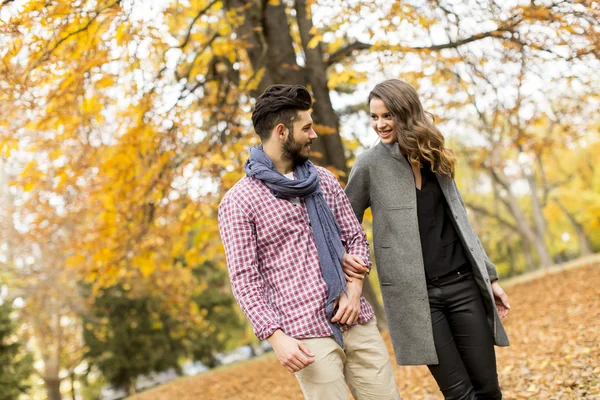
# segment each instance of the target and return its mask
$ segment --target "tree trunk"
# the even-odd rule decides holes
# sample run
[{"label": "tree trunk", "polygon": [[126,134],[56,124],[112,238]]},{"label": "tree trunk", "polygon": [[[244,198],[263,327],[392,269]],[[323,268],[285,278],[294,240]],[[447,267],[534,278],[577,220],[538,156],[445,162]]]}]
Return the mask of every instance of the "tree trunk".
[{"label": "tree trunk", "polygon": [[314,97],[313,114],[314,121],[318,124],[316,131],[320,136],[318,140],[323,143],[323,152],[321,162],[326,165],[332,166],[343,173],[346,178],[347,168],[345,153],[339,132],[339,118],[333,108],[329,94],[327,72],[320,43],[314,47],[310,48],[309,43],[313,36],[309,33],[313,27],[310,11],[305,0],[296,0],[295,5],[298,26],[306,61],[306,74]]},{"label": "tree trunk", "polygon": [[[47,316],[48,326],[41,324],[35,324],[33,325],[37,338],[47,338],[41,351],[42,358],[44,363],[44,367],[43,378],[49,400],[61,400],[61,395],[60,388],[61,380],[59,376],[61,367],[60,359],[61,349],[61,344],[60,313],[54,309],[53,314]],[[52,301],[54,306],[57,306],[51,297],[48,301]],[[45,331],[46,328],[49,332]]]},{"label": "tree trunk", "polygon": [[76,377],[74,372],[71,372],[70,377],[71,388],[71,392],[72,400],[77,400],[75,389],[75,387]]},{"label": "tree trunk", "polygon": [[512,192],[505,176],[501,173],[492,169],[491,174],[492,179],[504,188],[506,193],[502,199],[505,204],[512,215],[516,223],[516,227],[522,237],[526,239],[535,249],[538,256],[538,262],[541,267],[546,267],[552,265],[553,261],[543,238],[539,238],[536,231],[531,227],[526,217],[519,204],[517,199]]},{"label": "tree trunk", "polygon": [[47,392],[48,400],[62,400],[62,398],[60,390],[60,386],[61,382],[60,378],[51,378],[45,377],[44,380],[45,387]]},{"label": "tree trunk", "polygon": [[583,256],[590,255],[593,253],[591,243],[581,224],[577,221],[575,217],[559,200],[554,200],[560,208],[567,217],[573,227],[578,239],[580,250],[580,255]]},{"label": "tree trunk", "polygon": [[[506,195],[508,207],[517,222],[517,226],[522,238],[529,242],[527,245],[524,245],[524,253],[527,258],[527,253],[525,250],[530,248],[529,243],[535,249],[538,256],[538,265],[543,268],[552,265],[553,262],[543,237],[539,237],[529,224],[525,215],[518,204],[517,200],[511,192]],[[533,260],[528,260],[528,263],[533,262]]]},{"label": "tree trunk", "polygon": [[522,235],[521,234],[522,246],[522,251],[525,258],[526,266],[526,271],[532,271],[536,269],[536,264],[533,256],[531,247],[530,243],[527,238]]},{"label": "tree trunk", "polygon": [[[545,216],[544,216],[542,204],[540,202],[538,196],[537,183],[533,174],[525,174],[531,192],[530,196],[532,207],[533,217],[536,234],[536,239],[543,243],[544,247],[548,249],[545,238],[546,236],[547,225]],[[551,261],[550,264],[545,264],[548,265],[554,264]],[[551,257],[549,253],[548,256]]]},{"label": "tree trunk", "polygon": [[248,5],[245,0],[228,0],[225,4],[228,9],[244,10],[245,22],[238,28],[237,33],[248,41],[251,46],[247,54],[255,71],[264,68],[265,72],[254,96],[263,92],[269,85],[279,83],[302,85],[311,89],[314,101],[313,108],[313,116],[319,138],[313,142],[311,158],[320,165],[333,167],[345,174],[347,173],[346,159],[339,131],[339,119],[332,106],[327,85],[326,66],[323,61],[320,47],[308,49],[309,31],[312,26],[312,21],[306,11],[306,4],[303,0],[296,3],[297,17],[306,59],[306,67],[298,65],[286,9],[285,1],[277,5],[271,2],[264,2],[264,9],[255,2],[252,7],[242,9]]},{"label": "tree trunk", "polygon": [[[515,267],[516,263],[516,258],[512,249],[510,245],[508,244],[506,246],[506,254],[508,261],[509,266],[509,270],[506,277],[509,278],[515,275],[516,275],[516,271]],[[505,240],[505,243],[510,243],[508,241],[508,240]]]},{"label": "tree trunk", "polygon": [[131,396],[136,393],[135,382],[135,378],[133,378],[127,383],[122,386],[124,387],[122,387],[125,392],[126,396],[127,397]]}]

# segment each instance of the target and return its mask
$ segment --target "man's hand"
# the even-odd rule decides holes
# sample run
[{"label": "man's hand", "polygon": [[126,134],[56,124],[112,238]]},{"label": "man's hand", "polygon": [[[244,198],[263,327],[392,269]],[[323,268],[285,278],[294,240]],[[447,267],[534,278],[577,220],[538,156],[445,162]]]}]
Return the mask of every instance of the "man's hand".
[{"label": "man's hand", "polygon": [[342,268],[346,278],[347,282],[352,282],[352,279],[355,278],[362,280],[368,272],[366,265],[362,259],[358,256],[345,253],[342,259]]},{"label": "man's hand", "polygon": [[277,329],[267,340],[272,347],[281,364],[291,373],[297,372],[314,362],[315,355],[311,352],[309,348],[300,341],[286,335],[282,330]]},{"label": "man's hand", "polygon": [[508,301],[508,297],[504,291],[500,286],[497,281],[493,281],[491,285],[497,310],[500,317],[502,319],[506,316],[511,308]]},{"label": "man's hand", "polygon": [[331,321],[334,323],[339,322],[340,324],[351,325],[355,323],[358,320],[360,312],[360,299],[362,291],[363,281],[361,280],[355,280],[348,283],[346,286],[347,296],[343,291],[337,301],[338,310]]}]

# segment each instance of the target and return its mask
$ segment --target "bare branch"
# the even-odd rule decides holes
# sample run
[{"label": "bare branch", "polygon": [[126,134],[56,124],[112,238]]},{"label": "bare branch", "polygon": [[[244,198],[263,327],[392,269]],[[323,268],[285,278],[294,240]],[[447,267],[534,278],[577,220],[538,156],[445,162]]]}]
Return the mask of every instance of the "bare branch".
[{"label": "bare branch", "polygon": [[328,67],[336,63],[341,61],[345,58],[351,55],[354,51],[359,50],[369,50],[373,45],[361,42],[354,42],[336,51],[329,55],[325,61],[326,66]]},{"label": "bare branch", "polygon": [[507,32],[511,32],[511,28],[500,28],[495,30],[486,32],[479,33],[463,39],[442,44],[438,45],[413,47],[409,49],[416,50],[423,50],[438,51],[444,49],[454,48],[462,46],[466,44],[490,37],[494,38],[498,38],[505,39],[503,33]]},{"label": "bare branch", "polygon": [[212,44],[219,36],[219,32],[218,31],[214,33],[214,35],[205,44],[201,50],[197,52],[195,57],[190,65],[185,77],[187,82],[189,82],[190,76],[196,62],[200,55],[204,53]]},{"label": "bare branch", "polygon": [[40,63],[45,60],[63,43],[68,39],[79,34],[80,33],[86,31],[101,13],[101,12],[114,6],[120,4],[121,0],[116,0],[116,1],[100,9],[96,10],[94,14],[83,27],[72,32],[63,37],[57,42],[54,45],[51,49],[47,49],[42,56],[36,60],[32,67],[30,68],[29,73],[30,73],[39,66]]},{"label": "bare branch", "polygon": [[198,13],[191,22],[188,29],[185,37],[183,41],[180,45],[179,45],[172,48],[177,48],[182,49],[187,45],[191,36],[192,31],[193,27],[199,18],[207,12],[212,6],[216,4],[219,0],[213,0],[212,2],[208,4],[205,8],[199,11]]},{"label": "bare branch", "polygon": [[356,50],[366,50],[374,48],[378,50],[418,51],[426,50],[431,51],[439,51],[444,49],[457,48],[466,44],[487,38],[496,38],[504,40],[511,39],[503,34],[513,32],[513,30],[521,21],[520,17],[515,16],[510,19],[508,23],[494,30],[480,33],[458,40],[437,45],[408,47],[399,45],[395,46],[381,46],[360,42],[353,43],[331,54],[326,61],[327,67],[334,63],[339,62],[350,55]]},{"label": "bare branch", "polygon": [[517,227],[511,222],[505,219],[482,206],[476,205],[470,202],[465,201],[466,206],[471,209],[476,213],[493,219],[497,221],[503,225],[511,229],[516,231]]}]

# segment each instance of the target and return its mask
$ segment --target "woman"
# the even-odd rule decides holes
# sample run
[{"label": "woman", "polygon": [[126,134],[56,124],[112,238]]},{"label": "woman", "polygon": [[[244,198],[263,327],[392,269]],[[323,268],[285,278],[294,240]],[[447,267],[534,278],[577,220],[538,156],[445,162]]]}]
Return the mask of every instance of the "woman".
[{"label": "woman", "polygon": [[[414,88],[402,81],[393,79],[377,84],[368,97],[372,127],[381,139],[379,143],[357,158],[345,190],[361,223],[366,208],[372,209],[375,259],[391,336],[397,361],[401,365],[427,365],[446,399],[500,399],[502,395],[498,383],[494,345],[507,346],[509,342],[501,321],[509,309],[508,298],[497,282],[498,277],[467,217],[464,203],[453,179],[456,162],[455,154],[444,146],[444,138],[424,110]],[[344,271],[349,279],[365,272],[360,267],[344,264]]]}]

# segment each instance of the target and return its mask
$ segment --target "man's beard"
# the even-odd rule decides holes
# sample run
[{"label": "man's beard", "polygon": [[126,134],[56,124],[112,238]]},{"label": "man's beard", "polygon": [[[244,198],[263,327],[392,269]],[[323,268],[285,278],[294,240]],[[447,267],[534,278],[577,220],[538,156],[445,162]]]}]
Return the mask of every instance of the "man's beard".
[{"label": "man's beard", "polygon": [[290,129],[288,136],[286,140],[283,144],[283,157],[287,159],[292,161],[295,165],[300,164],[308,160],[310,156],[302,154],[302,150],[306,145],[311,143],[313,141],[302,144],[295,141],[294,137]]}]

